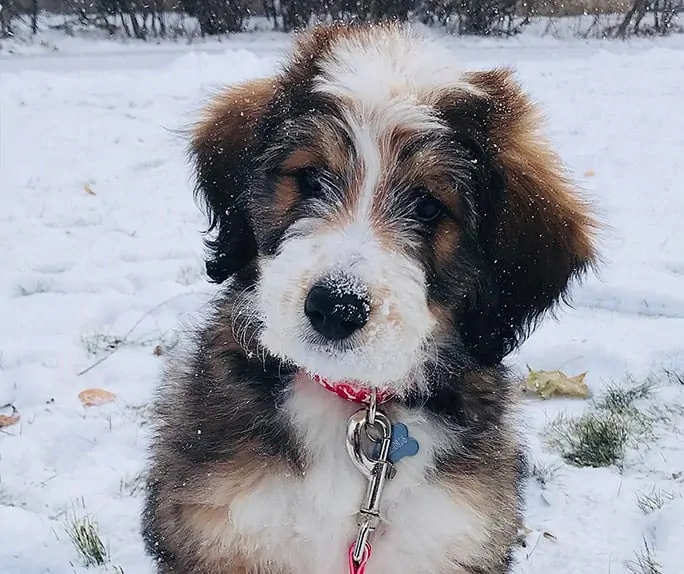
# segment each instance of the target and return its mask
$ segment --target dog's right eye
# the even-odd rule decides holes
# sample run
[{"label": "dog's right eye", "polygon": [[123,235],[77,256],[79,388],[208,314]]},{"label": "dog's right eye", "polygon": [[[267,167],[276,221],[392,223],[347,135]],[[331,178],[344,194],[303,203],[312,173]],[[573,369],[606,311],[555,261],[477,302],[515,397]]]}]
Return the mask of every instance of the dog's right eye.
[{"label": "dog's right eye", "polygon": [[300,193],[306,198],[316,197],[320,196],[322,189],[322,174],[317,168],[305,168],[298,171],[295,175]]}]

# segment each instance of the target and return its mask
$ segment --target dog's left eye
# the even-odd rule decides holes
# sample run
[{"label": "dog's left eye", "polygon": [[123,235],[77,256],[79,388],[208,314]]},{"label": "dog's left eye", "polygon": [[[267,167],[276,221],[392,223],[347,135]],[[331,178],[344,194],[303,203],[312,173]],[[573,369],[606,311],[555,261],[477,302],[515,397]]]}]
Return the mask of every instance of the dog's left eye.
[{"label": "dog's left eye", "polygon": [[431,223],[438,219],[443,214],[444,209],[440,201],[422,190],[418,192],[418,197],[414,209],[414,213],[417,220],[423,223]]},{"label": "dog's left eye", "polygon": [[296,173],[297,184],[301,194],[305,197],[310,198],[319,196],[322,190],[322,174],[318,169],[310,167],[308,168],[303,168]]}]

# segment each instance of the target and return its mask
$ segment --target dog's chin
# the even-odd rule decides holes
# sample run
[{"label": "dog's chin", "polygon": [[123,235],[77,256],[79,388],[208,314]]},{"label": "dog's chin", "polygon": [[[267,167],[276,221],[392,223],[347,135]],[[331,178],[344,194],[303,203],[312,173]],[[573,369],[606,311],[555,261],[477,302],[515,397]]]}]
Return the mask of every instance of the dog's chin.
[{"label": "dog's chin", "polygon": [[355,348],[340,349],[334,346],[315,345],[293,337],[278,336],[268,328],[261,333],[260,343],[271,355],[313,377],[317,377],[332,384],[347,383],[359,388],[389,392],[394,395],[403,395],[415,387],[424,385],[422,353],[418,349],[411,353],[395,351],[387,353],[379,353],[368,345],[361,345]]}]

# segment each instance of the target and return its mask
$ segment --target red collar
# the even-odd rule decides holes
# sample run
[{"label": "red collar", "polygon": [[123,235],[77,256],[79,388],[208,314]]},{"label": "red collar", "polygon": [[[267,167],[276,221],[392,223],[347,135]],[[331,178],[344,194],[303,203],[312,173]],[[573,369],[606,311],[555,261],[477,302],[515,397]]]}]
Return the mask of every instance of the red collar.
[{"label": "red collar", "polygon": [[[310,377],[326,389],[336,394],[343,399],[353,402],[365,404],[370,401],[371,393],[370,389],[356,386],[352,383],[347,381],[332,383],[316,374]],[[394,396],[394,392],[389,389],[377,389],[377,404],[381,404],[388,401]]]}]

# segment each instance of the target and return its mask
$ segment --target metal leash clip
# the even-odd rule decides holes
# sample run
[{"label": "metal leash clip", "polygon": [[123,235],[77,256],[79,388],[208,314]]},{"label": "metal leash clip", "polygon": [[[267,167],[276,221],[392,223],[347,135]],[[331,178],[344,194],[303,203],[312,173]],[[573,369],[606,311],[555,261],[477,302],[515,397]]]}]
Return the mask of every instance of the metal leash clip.
[{"label": "metal leash clip", "polygon": [[[368,485],[359,513],[358,532],[351,557],[358,567],[370,553],[370,537],[380,523],[379,505],[387,479],[394,479],[395,469],[389,459],[390,447],[392,435],[392,422],[384,412],[377,409],[377,397],[374,389],[367,407],[358,411],[351,416],[348,422],[346,438],[347,451],[353,463],[366,478]],[[371,456],[365,453],[363,446],[364,434],[371,446]]]}]

